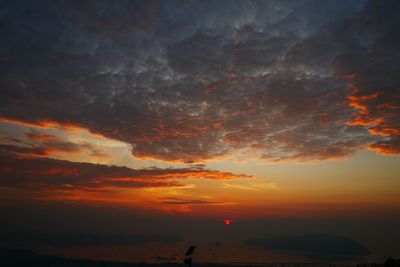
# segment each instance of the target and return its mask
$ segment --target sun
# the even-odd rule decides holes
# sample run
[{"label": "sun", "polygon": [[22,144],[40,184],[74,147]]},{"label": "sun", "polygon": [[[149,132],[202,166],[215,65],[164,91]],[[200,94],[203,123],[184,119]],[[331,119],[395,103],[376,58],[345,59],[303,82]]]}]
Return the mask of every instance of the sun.
[{"label": "sun", "polygon": [[226,225],[230,225],[232,222],[232,220],[230,219],[225,219],[224,222]]}]

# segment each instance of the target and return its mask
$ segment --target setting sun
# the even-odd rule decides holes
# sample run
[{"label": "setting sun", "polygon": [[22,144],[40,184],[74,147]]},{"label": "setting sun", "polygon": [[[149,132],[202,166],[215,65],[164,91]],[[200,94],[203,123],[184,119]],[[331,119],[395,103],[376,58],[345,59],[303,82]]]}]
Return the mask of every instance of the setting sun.
[{"label": "setting sun", "polygon": [[229,219],[225,219],[227,220],[224,220],[224,222],[226,225],[230,225],[232,222],[233,221]]}]

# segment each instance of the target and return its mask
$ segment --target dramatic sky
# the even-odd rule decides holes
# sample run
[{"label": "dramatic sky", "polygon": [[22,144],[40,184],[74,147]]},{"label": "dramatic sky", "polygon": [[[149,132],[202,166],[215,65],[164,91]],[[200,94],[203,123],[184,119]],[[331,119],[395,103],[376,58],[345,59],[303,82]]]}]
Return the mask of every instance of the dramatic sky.
[{"label": "dramatic sky", "polygon": [[[198,245],[198,261],[229,262],[302,261],[356,259],[360,261],[382,261],[384,256],[400,256],[400,158],[400,1],[333,1],[329,0],[231,1],[21,1],[0,1],[0,210],[2,214],[0,240],[1,245],[32,248],[58,255],[136,261],[179,261],[187,245]],[[224,219],[232,219],[231,225],[224,225]]]}]

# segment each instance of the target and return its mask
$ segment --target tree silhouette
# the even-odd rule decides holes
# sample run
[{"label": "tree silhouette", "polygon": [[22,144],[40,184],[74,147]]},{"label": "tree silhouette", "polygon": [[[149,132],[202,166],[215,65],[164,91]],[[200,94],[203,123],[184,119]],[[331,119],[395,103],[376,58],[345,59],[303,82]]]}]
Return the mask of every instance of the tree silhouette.
[{"label": "tree silhouette", "polygon": [[400,267],[400,258],[398,259],[390,257],[388,257],[385,261],[383,265],[385,267]]}]

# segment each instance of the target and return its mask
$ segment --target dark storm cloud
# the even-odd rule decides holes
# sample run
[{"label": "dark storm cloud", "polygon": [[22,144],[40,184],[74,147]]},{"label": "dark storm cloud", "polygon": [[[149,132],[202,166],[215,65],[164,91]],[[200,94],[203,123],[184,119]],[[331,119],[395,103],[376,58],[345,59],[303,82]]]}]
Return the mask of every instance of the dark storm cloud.
[{"label": "dark storm cloud", "polygon": [[397,11],[400,7],[397,1],[366,2],[362,1],[341,2],[333,1],[197,1],[189,2],[171,1],[165,2],[139,1],[115,3],[106,1],[92,2],[32,2],[15,1],[2,4],[0,18],[3,35],[0,47],[1,88],[0,117],[32,123],[39,123],[46,120],[72,124],[132,144],[132,154],[137,157],[189,162],[201,161],[229,154],[238,149],[252,150],[252,154],[270,161],[293,160],[302,161],[340,158],[367,147],[381,153],[398,154],[399,122],[399,32]]},{"label": "dark storm cloud", "polygon": [[328,254],[358,255],[367,255],[370,253],[368,249],[356,241],[347,237],[324,234],[318,234],[314,235],[287,236],[259,239],[253,239],[246,242],[251,245],[269,249],[280,250],[303,252],[307,253]]},{"label": "dark storm cloud", "polygon": [[90,190],[106,189],[111,187],[124,188],[159,187],[180,186],[179,180],[186,179],[228,179],[243,178],[250,177],[245,175],[226,172],[214,171],[199,167],[167,169],[154,168],[144,169],[133,169],[125,167],[86,163],[82,163],[59,160],[41,157],[32,157],[32,152],[30,148],[17,147],[10,145],[0,145],[0,187],[48,189],[57,189],[73,190],[77,189]]}]

